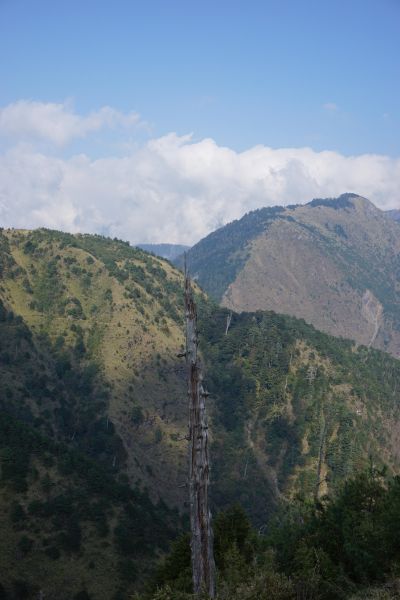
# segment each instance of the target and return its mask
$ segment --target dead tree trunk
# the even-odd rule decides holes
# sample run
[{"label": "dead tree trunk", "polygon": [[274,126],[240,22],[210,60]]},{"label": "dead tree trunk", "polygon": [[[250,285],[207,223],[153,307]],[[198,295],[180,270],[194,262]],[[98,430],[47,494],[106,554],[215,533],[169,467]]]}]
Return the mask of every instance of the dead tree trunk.
[{"label": "dead tree trunk", "polygon": [[185,267],[185,304],[186,326],[186,360],[188,375],[189,416],[189,480],[190,502],[191,545],[193,588],[194,594],[207,593],[211,599],[215,597],[215,566],[213,552],[213,533],[211,525],[211,515],[208,503],[209,470],[208,449],[208,431],[205,407],[205,401],[208,394],[203,390],[201,372],[198,362],[198,352],[197,311],[193,296],[190,279]]},{"label": "dead tree trunk", "polygon": [[320,442],[318,458],[316,482],[314,490],[314,501],[317,502],[320,496],[320,487],[323,482],[321,479],[321,474],[325,451],[326,437],[327,429],[327,425],[323,409],[322,407],[321,416],[321,423]]},{"label": "dead tree trunk", "polygon": [[230,312],[227,317],[227,320],[225,332],[225,337],[228,333],[229,329],[232,319],[232,312]]}]

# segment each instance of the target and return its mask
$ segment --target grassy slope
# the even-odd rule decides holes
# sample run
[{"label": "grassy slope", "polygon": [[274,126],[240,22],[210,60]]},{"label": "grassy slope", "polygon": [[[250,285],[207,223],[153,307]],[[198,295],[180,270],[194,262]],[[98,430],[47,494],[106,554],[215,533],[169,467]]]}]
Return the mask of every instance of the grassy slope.
[{"label": "grassy slope", "polygon": [[[141,580],[158,551],[164,550],[179,525],[179,517],[162,505],[154,506],[146,493],[129,485],[125,474],[111,465],[108,457],[111,452],[122,461],[125,453],[120,440],[104,417],[104,404],[95,402],[99,389],[87,380],[83,381],[78,368],[72,367],[67,375],[57,375],[57,362],[40,350],[41,346],[19,317],[15,316],[0,303],[0,362],[1,372],[0,455],[1,471],[0,494],[0,561],[1,583],[8,591],[14,590],[16,597],[36,597],[41,588],[50,597],[68,600],[74,595],[87,589],[94,598],[104,599],[113,598],[119,589],[130,590]],[[69,436],[71,422],[74,426],[75,438]],[[71,385],[73,380],[80,390]]]},{"label": "grassy slope", "polygon": [[[155,502],[162,497],[170,507],[184,508],[186,448],[186,400],[184,367],[175,358],[182,345],[181,275],[166,262],[119,242],[95,236],[74,236],[41,230],[35,232],[7,231],[0,235],[0,296],[6,307],[0,326],[0,395],[2,406],[17,427],[20,422],[85,459],[94,460],[110,479],[111,490],[116,479],[135,486],[137,512],[109,493],[109,514],[97,519],[109,526],[103,539],[96,529],[96,505],[105,493],[87,492],[92,511],[73,496],[62,526],[74,530],[67,513],[81,514],[81,546],[75,553],[60,545],[61,559],[53,559],[40,549],[38,557],[59,586],[65,561],[76,564],[73,593],[86,585],[100,598],[112,597],[93,562],[115,587],[127,586],[124,556],[142,572],[137,552],[143,531],[151,543],[144,561],[148,565],[153,550],[162,549],[178,517],[160,505],[154,513],[145,490]],[[314,493],[319,475],[318,493],[333,489],[343,477],[373,461],[398,471],[398,399],[399,363],[388,355],[321,334],[302,321],[269,313],[235,315],[225,336],[227,311],[204,301],[198,310],[202,316],[200,328],[207,383],[211,394],[209,406],[212,436],[213,507],[219,508],[240,500],[259,526],[266,521],[278,497]],[[83,487],[81,466],[66,474],[53,456],[53,465],[38,456],[29,462],[28,489],[17,491],[13,481],[3,484],[0,510],[2,517],[4,565],[11,564],[10,579],[37,572],[32,560],[42,544],[43,519],[27,509],[36,496],[43,504],[70,490],[74,493]],[[11,522],[9,503],[13,497],[28,515],[23,530]],[[34,540],[35,553],[27,552],[23,560],[14,547],[23,535]],[[58,521],[53,513],[54,530],[43,534],[53,548]],[[147,530],[148,518],[156,526]],[[157,524],[157,514],[166,527]],[[53,484],[48,493],[48,477]],[[18,318],[10,318],[11,309]]]},{"label": "grassy slope", "polygon": [[[169,264],[123,243],[92,236],[70,236],[56,232],[39,231],[7,233],[10,251],[15,264],[3,282],[3,298],[37,336],[44,337],[50,352],[59,347],[59,354],[72,351],[78,364],[98,371],[96,381],[100,383],[100,395],[107,395],[107,414],[125,445],[132,450],[128,457],[128,472],[132,479],[154,489],[150,479],[157,476],[164,478],[163,496],[172,504],[181,503],[182,490],[176,486],[182,481],[182,470],[185,454],[181,444],[174,441],[183,426],[185,415],[185,392],[182,374],[176,371],[176,355],[183,343],[180,277]],[[110,462],[114,461],[114,455],[109,455]]]},{"label": "grassy slope", "polygon": [[[43,457],[30,447],[21,457],[25,483],[20,490],[13,480],[3,488],[0,501],[2,537],[1,557],[8,573],[3,580],[9,590],[14,580],[25,579],[34,590],[42,580],[46,591],[67,598],[87,587],[96,598],[110,598],[119,586],[127,588],[142,577],[158,549],[163,547],[179,525],[178,516],[161,505],[154,508],[146,492],[157,502],[160,495],[172,505],[182,505],[183,490],[176,485],[177,478],[181,484],[185,450],[175,434],[184,416],[176,414],[180,399],[185,400],[183,380],[169,368],[183,340],[176,322],[181,320],[177,284],[179,277],[168,265],[119,243],[96,238],[77,238],[54,232],[14,232],[2,233],[0,297],[2,302],[0,365],[0,400],[3,410],[11,419],[11,432],[15,431],[21,422],[41,433],[45,443],[52,441],[67,445],[68,451],[79,453],[78,465],[66,474],[58,463],[59,450],[52,447],[48,457]],[[90,490],[82,497],[86,476],[77,466],[88,457],[97,462],[86,467],[103,469],[98,477],[110,478],[108,491]],[[14,528],[9,506],[11,498],[22,507],[24,518]],[[48,507],[61,496],[69,498],[61,524],[57,522],[57,508]],[[61,541],[64,526],[75,531],[78,541],[71,549]],[[2,435],[3,480],[5,457],[20,446]],[[116,478],[122,478],[128,498],[119,499]],[[36,500],[45,505],[38,516],[28,508]],[[72,560],[73,574],[65,585],[63,573]],[[24,554],[15,549],[22,538],[27,546],[35,542]],[[127,475],[137,491],[129,492]],[[48,497],[42,487],[50,479]],[[73,515],[78,515],[78,524],[70,521]]]}]

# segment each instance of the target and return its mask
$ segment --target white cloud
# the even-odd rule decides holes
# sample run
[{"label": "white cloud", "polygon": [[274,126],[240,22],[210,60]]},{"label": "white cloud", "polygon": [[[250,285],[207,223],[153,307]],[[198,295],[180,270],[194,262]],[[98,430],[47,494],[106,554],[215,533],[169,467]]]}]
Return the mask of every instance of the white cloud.
[{"label": "white cloud", "polygon": [[[217,227],[241,216],[247,211],[267,205],[304,203],[316,197],[333,197],[347,191],[356,192],[369,198],[382,209],[400,208],[400,159],[377,155],[344,156],[335,152],[316,152],[309,148],[274,149],[259,145],[241,153],[218,145],[211,139],[196,141],[189,135],[182,136],[173,133],[151,140],[123,156],[94,159],[82,154],[66,158],[41,152],[31,144],[17,143],[9,147],[0,157],[0,226],[32,228],[42,226],[76,232],[98,232],[136,242],[169,242],[194,243]],[[69,139],[67,134],[58,134],[57,139]],[[77,117],[83,120],[87,129],[87,117]]]},{"label": "white cloud", "polygon": [[21,140],[45,140],[61,146],[66,144],[75,138],[82,138],[93,132],[106,128],[127,127],[137,125],[140,119],[138,114],[134,112],[125,114],[110,107],[106,106],[85,116],[81,116],[72,111],[72,107],[67,103],[46,103],[22,100],[0,109],[0,135]]}]

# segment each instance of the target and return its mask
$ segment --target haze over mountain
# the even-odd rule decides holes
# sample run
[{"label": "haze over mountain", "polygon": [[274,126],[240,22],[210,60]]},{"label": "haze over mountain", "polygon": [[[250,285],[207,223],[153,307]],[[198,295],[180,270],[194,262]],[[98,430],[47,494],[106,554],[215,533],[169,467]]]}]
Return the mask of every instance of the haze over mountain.
[{"label": "haze over mountain", "polygon": [[189,246],[178,244],[171,244],[167,243],[159,244],[152,244],[136,244],[137,247],[171,261],[189,249]]},{"label": "haze over mountain", "polygon": [[224,306],[236,311],[272,310],[302,318],[319,329],[335,335],[353,339],[362,344],[383,349],[400,357],[400,227],[368,200],[355,194],[344,194],[337,199],[316,199],[304,206],[274,207],[254,211],[209,235],[189,250],[188,261],[191,271],[202,287]]},{"label": "haze over mountain", "polygon": [[397,221],[400,221],[400,210],[390,210],[388,211],[387,212],[388,216],[393,219]]},{"label": "haze over mountain", "polygon": [[[168,263],[120,241],[96,236],[68,234],[46,230],[28,231],[4,230],[0,232],[0,448],[2,471],[0,486],[0,551],[1,583],[8,589],[18,582],[30,591],[68,600],[83,590],[102,600],[133,591],[158,555],[182,527],[181,515],[187,511],[186,468],[187,396],[184,364],[177,357],[183,346],[182,274]],[[212,503],[214,512],[240,500],[257,526],[263,525],[281,497],[290,498],[298,492],[310,496],[338,488],[344,477],[366,467],[372,455],[376,465],[386,464],[390,472],[399,472],[397,383],[400,376],[400,363],[386,354],[363,348],[321,333],[302,321],[268,312],[234,314],[227,328],[228,309],[217,307],[198,291],[201,346],[208,390],[212,446]]]}]

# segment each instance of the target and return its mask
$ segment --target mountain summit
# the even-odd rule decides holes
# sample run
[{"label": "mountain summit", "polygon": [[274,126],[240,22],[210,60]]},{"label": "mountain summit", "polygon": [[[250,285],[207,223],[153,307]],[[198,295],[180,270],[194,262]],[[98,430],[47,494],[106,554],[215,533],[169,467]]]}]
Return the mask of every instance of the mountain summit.
[{"label": "mountain summit", "polygon": [[188,253],[189,265],[201,286],[223,305],[236,311],[272,310],[302,318],[322,330],[335,335],[353,339],[358,343],[383,349],[400,357],[400,230],[398,224],[367,199],[349,192],[337,198],[315,199],[305,205],[265,208],[254,211],[216,231],[199,242]]}]

